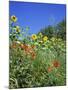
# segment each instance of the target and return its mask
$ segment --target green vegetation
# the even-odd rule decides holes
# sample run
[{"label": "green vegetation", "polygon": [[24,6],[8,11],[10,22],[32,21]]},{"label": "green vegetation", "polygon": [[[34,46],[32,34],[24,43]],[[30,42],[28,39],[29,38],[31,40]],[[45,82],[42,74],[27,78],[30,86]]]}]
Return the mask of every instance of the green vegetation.
[{"label": "green vegetation", "polygon": [[[17,22],[17,17],[15,16],[11,16],[10,19],[10,28],[9,43],[10,41],[9,50],[10,48],[9,55],[9,68],[10,66],[9,75],[9,88],[13,89],[16,88],[20,88],[37,87],[54,86],[59,86],[66,85],[66,47],[65,43],[66,31],[65,26],[66,28],[64,21],[58,24],[57,25],[55,29],[51,26],[49,26],[41,31],[37,34],[32,34],[32,36],[28,35],[27,33],[29,29],[29,27],[26,27],[26,30],[22,29],[16,22]],[[58,29],[58,32],[55,30]]]},{"label": "green vegetation", "polygon": [[44,28],[43,30],[42,28],[40,32],[44,35],[46,35],[50,38],[54,36],[54,37],[64,39],[62,40],[66,40],[66,20],[65,19],[61,21],[61,22],[54,26],[50,26],[49,24],[49,26]]}]

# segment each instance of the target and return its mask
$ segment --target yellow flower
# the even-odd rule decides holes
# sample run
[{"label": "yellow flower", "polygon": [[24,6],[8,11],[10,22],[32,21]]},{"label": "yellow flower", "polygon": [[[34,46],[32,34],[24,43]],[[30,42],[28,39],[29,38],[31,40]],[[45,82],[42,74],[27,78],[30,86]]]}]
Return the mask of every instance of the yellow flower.
[{"label": "yellow flower", "polygon": [[17,17],[14,15],[12,15],[11,18],[12,21],[15,22],[17,21]]},{"label": "yellow flower", "polygon": [[16,29],[19,29],[21,27],[17,26],[16,25]]},{"label": "yellow flower", "polygon": [[46,36],[44,36],[43,39],[44,42],[48,40],[48,37]]},{"label": "yellow flower", "polygon": [[16,32],[20,32],[20,27],[18,26],[16,26]]},{"label": "yellow flower", "polygon": [[37,35],[36,34],[32,34],[31,38],[33,39],[31,40],[36,40],[37,39]]}]

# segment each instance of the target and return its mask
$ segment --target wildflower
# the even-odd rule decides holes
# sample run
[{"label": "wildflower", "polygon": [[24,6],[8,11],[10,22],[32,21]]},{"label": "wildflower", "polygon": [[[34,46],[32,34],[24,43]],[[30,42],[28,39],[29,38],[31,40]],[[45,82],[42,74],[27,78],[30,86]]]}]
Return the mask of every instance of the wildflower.
[{"label": "wildflower", "polygon": [[20,46],[22,50],[24,46],[24,45],[22,43]]},{"label": "wildflower", "polygon": [[52,70],[52,67],[49,66],[47,70],[49,72],[53,71]]},{"label": "wildflower", "polygon": [[37,47],[35,45],[31,45],[31,49],[32,47],[33,49]]},{"label": "wildflower", "polygon": [[30,54],[31,52],[32,54],[32,49],[28,44],[25,49],[26,53]]},{"label": "wildflower", "polygon": [[20,27],[18,26],[16,26],[16,32],[20,32]]},{"label": "wildflower", "polygon": [[53,66],[57,68],[58,66],[59,68],[60,64],[57,60],[53,62]]},{"label": "wildflower", "polygon": [[11,20],[14,22],[18,21],[17,20],[17,18],[14,14],[12,17],[11,15]]},{"label": "wildflower", "polygon": [[21,48],[25,50],[26,53],[30,53],[31,49],[30,46],[29,46],[25,44],[21,44]]},{"label": "wildflower", "polygon": [[48,37],[46,36],[44,36],[43,39],[44,42],[48,40]]},{"label": "wildflower", "polygon": [[18,26],[16,26],[16,29],[20,29],[20,27]]},{"label": "wildflower", "polygon": [[33,39],[31,40],[36,40],[37,39],[37,35],[36,34],[32,34],[31,38]]},{"label": "wildflower", "polygon": [[35,52],[32,52],[31,55],[32,59],[35,59],[36,57],[36,56]]},{"label": "wildflower", "polygon": [[21,44],[21,48],[25,50],[29,47],[25,44]]}]

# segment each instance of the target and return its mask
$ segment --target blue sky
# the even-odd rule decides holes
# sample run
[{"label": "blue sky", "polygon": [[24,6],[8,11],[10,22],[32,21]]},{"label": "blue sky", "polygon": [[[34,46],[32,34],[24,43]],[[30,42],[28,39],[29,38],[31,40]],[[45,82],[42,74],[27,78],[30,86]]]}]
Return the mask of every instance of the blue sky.
[{"label": "blue sky", "polygon": [[24,2],[10,1],[9,4],[9,10],[10,16],[13,15],[14,15],[18,18],[18,22],[20,26],[24,27],[29,26],[30,28],[29,33],[38,33],[36,32],[40,31],[40,29],[48,26],[49,25],[54,25],[61,21],[65,18],[66,14],[66,5],[62,4],[52,4],[42,3],[38,3]]}]

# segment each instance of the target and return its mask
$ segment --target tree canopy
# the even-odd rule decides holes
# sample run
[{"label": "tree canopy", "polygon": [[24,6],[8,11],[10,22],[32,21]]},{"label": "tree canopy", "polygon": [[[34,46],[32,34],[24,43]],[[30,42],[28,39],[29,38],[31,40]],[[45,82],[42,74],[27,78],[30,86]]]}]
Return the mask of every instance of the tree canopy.
[{"label": "tree canopy", "polygon": [[65,19],[63,20],[56,25],[54,26],[49,25],[49,26],[41,29],[40,31],[43,35],[47,35],[49,39],[50,38],[54,36],[55,37],[62,38],[64,41],[66,38],[66,20]]}]

